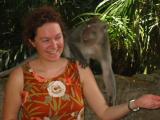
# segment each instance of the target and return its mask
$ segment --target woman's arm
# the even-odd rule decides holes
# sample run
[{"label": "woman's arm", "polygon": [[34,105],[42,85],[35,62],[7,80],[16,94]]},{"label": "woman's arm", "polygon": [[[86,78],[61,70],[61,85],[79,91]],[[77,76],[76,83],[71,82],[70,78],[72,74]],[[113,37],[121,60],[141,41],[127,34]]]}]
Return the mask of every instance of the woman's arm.
[{"label": "woman's arm", "polygon": [[10,75],[6,85],[4,97],[3,110],[3,120],[17,120],[18,113],[21,103],[21,98],[20,94],[23,89],[23,73],[22,68],[19,67],[12,71]]},{"label": "woman's arm", "polygon": [[[83,89],[84,95],[86,98],[89,105],[97,115],[97,116],[103,120],[116,120],[121,118],[128,114],[131,110],[128,107],[128,103],[126,103],[119,105],[111,107],[108,106],[103,96],[98,87],[93,74],[89,67],[88,67],[84,69],[79,66],[79,71],[81,80],[83,84]],[[132,109],[137,108],[137,107],[151,109],[160,108],[160,96],[150,95],[144,95],[136,100],[136,101],[132,103]]]}]

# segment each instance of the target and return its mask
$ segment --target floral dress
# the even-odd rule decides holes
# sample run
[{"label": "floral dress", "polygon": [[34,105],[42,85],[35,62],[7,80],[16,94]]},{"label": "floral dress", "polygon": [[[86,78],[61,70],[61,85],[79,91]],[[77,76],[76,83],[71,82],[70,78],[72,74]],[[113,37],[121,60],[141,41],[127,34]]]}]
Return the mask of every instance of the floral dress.
[{"label": "floral dress", "polygon": [[83,98],[82,85],[80,81],[80,78],[77,67],[76,62],[74,61],[69,60],[64,72],[58,76],[51,79],[46,79],[38,74],[30,68],[29,64],[25,64],[23,67],[24,75],[24,89],[21,95],[22,100],[21,117],[22,120],[83,120],[84,116],[84,103]]}]

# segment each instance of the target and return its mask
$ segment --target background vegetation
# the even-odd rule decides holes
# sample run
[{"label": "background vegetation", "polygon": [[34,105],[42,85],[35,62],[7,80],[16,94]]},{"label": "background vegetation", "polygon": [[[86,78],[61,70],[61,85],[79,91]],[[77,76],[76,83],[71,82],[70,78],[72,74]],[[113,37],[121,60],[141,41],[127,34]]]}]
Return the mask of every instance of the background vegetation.
[{"label": "background vegetation", "polygon": [[0,3],[0,52],[0,71],[6,70],[18,64],[32,54],[31,50],[27,49],[27,47],[23,45],[23,40],[21,39],[22,23],[25,16],[30,11],[39,6],[46,4],[52,5],[56,9],[61,13],[68,28],[72,28],[94,16],[98,16],[101,20],[106,22],[109,26],[108,32],[111,44],[112,55],[113,59],[113,69],[116,74],[128,75],[132,75],[138,73],[150,73],[160,68],[160,19],[160,0],[13,0],[1,0]]}]

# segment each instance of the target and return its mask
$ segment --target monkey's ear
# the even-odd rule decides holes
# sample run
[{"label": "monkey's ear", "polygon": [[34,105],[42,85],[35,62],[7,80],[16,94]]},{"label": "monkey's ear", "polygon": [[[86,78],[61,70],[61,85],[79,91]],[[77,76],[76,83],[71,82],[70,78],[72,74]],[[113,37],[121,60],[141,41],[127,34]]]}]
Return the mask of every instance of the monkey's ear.
[{"label": "monkey's ear", "polygon": [[103,24],[102,29],[103,32],[106,32],[108,27],[107,26],[106,24]]},{"label": "monkey's ear", "polygon": [[102,27],[104,31],[107,31],[108,29],[108,24],[106,22],[102,22]]}]

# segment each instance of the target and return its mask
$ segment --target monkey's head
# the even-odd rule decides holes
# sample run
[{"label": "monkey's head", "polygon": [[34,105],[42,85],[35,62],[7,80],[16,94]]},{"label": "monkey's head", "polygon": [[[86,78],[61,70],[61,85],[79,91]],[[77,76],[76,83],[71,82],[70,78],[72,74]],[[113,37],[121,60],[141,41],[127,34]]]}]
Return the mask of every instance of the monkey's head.
[{"label": "monkey's head", "polygon": [[85,44],[86,45],[100,44],[104,44],[104,40],[106,36],[107,26],[104,22],[101,21],[97,18],[92,18],[91,20],[87,22],[82,32],[82,35],[81,42]]}]

